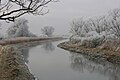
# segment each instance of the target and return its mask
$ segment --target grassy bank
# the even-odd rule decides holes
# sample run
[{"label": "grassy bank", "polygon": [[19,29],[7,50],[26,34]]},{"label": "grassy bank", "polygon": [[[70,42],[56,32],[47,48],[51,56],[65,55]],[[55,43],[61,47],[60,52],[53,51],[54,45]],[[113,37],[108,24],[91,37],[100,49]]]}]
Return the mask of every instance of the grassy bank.
[{"label": "grassy bank", "polygon": [[16,49],[14,48],[16,47],[7,46],[3,46],[2,48],[1,46],[0,57],[0,80],[34,80],[34,78],[32,74],[30,73],[28,68],[25,63],[24,59],[21,52],[20,52]]},{"label": "grassy bank", "polygon": [[78,45],[71,43],[73,42],[67,41],[69,42],[64,42],[59,44],[58,47],[62,48],[66,50],[73,51],[71,52],[76,52],[82,54],[87,55],[91,57],[90,59],[99,59],[100,58],[110,62],[114,64],[119,65],[120,63],[120,53],[116,51],[105,50],[97,48],[86,48],[82,46],[78,46]]},{"label": "grassy bank", "polygon": [[13,44],[21,43],[30,42],[37,41],[41,41],[54,40],[65,39],[61,37],[48,37],[44,38],[38,37],[15,37],[17,38],[13,38],[2,40],[0,41],[0,45],[4,45]]}]

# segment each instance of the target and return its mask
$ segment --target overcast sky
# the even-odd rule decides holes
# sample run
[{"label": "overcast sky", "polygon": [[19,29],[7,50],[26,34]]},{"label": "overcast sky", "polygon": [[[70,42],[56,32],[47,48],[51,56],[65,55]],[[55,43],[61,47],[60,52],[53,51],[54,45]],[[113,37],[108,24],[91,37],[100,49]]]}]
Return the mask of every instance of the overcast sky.
[{"label": "overcast sky", "polygon": [[68,34],[70,27],[70,22],[75,18],[80,18],[82,16],[86,17],[90,17],[95,16],[102,15],[106,14],[109,10],[116,8],[120,8],[120,0],[60,0],[60,2],[54,3],[50,3],[47,8],[48,9],[51,11],[47,14],[43,16],[34,16],[28,15],[24,16],[25,18],[29,20],[29,26],[31,31],[36,34],[40,35],[40,29],[45,26],[53,26],[55,29],[55,33],[58,34]]}]

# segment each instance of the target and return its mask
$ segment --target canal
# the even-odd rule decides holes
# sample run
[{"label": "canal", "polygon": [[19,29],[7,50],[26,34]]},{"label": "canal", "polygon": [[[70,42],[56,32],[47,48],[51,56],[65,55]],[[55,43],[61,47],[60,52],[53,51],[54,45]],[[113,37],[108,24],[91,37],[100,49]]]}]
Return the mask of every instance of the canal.
[{"label": "canal", "polygon": [[85,56],[80,54],[68,51],[62,49],[57,47],[57,45],[64,41],[57,41],[51,42],[49,41],[42,44],[29,48],[22,48],[23,55],[25,59],[25,60],[28,64],[31,71],[39,80],[120,80],[120,67],[114,65],[108,62],[100,62],[98,63],[95,61],[88,60]]}]

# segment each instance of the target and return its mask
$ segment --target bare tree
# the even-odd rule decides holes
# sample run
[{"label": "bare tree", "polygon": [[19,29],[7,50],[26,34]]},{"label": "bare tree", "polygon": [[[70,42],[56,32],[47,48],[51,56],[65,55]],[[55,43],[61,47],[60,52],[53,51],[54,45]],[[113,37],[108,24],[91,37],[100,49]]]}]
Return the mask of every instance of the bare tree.
[{"label": "bare tree", "polygon": [[44,12],[43,10],[45,6],[46,7],[47,4],[54,1],[55,3],[55,0],[0,0],[0,20],[11,21],[15,22],[14,21],[15,19],[25,14],[41,15],[43,15],[47,13],[48,13],[48,11]]},{"label": "bare tree", "polygon": [[54,29],[53,27],[47,26],[41,29],[42,34],[47,35],[49,37],[51,37],[53,35]]}]

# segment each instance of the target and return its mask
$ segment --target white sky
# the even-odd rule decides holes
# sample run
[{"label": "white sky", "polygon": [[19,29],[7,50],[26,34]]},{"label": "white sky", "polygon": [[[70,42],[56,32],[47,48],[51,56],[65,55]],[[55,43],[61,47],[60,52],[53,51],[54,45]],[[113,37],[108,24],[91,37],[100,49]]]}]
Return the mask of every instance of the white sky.
[{"label": "white sky", "polygon": [[[43,16],[39,16],[25,15],[24,17],[29,20],[29,24],[30,30],[34,33],[39,35],[41,34],[40,29],[45,26],[49,26],[49,25],[54,27],[55,29],[55,34],[68,34],[70,27],[70,22],[75,18],[80,18],[82,16],[86,17],[90,17],[95,16],[102,15],[106,14],[109,10],[116,8],[120,8],[120,0],[60,0],[60,2],[54,3],[50,3],[47,8],[48,9],[51,11],[47,14]],[[2,28],[4,29],[0,30],[4,32],[6,27],[11,25],[9,24],[3,24]]]}]

